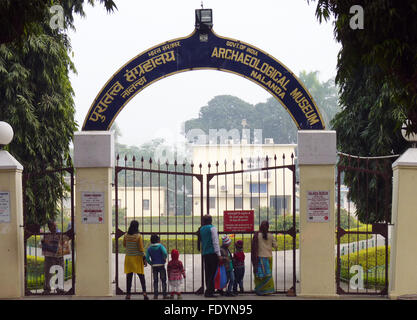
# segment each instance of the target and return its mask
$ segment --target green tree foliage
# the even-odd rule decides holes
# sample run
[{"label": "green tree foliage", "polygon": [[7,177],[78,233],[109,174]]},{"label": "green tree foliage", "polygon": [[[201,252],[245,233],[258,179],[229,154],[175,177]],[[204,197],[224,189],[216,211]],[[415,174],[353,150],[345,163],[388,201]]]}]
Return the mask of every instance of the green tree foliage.
[{"label": "green tree foliage", "polygon": [[[316,15],[320,21],[334,17],[334,32],[336,40],[343,45],[338,57],[338,72],[336,81],[341,87],[343,93],[352,89],[350,82],[357,74],[366,74],[368,78],[366,84],[362,82],[363,87],[371,86],[370,90],[381,90],[382,99],[387,93],[390,99],[392,112],[404,116],[397,119],[401,121],[405,117],[413,121],[408,130],[417,133],[417,18],[417,3],[413,0],[396,1],[392,0],[345,0],[341,1],[317,0]],[[351,29],[350,22],[352,15],[349,9],[354,5],[360,5],[364,10],[364,30]],[[375,104],[381,103],[377,100]]]},{"label": "green tree foliage", "polygon": [[[4,43],[17,42],[23,44],[29,36],[38,36],[45,32],[39,23],[49,21],[51,15],[50,8],[54,5],[58,5],[62,6],[64,15],[64,28],[74,28],[74,14],[78,14],[84,17],[85,15],[83,8],[85,2],[93,6],[97,1],[91,0],[61,0],[57,1],[51,0],[2,0],[0,3],[0,44]],[[100,3],[104,5],[108,12],[112,12],[117,8],[113,0],[99,0]]]},{"label": "green tree foliage", "polygon": [[[347,0],[342,1],[318,0],[316,10],[319,21],[334,19],[334,33],[336,40],[343,44],[338,56],[338,69],[336,81],[341,90],[340,101],[343,110],[335,118],[332,124],[337,133],[338,149],[346,153],[363,156],[385,155],[402,153],[407,146],[399,131],[406,117],[412,121],[408,131],[417,133],[417,3],[412,0],[397,1],[389,0],[363,0],[359,1]],[[345,183],[350,189],[350,197],[356,204],[362,222],[376,222],[385,220],[383,210],[377,210],[386,205],[385,192],[377,191],[382,181],[374,177],[365,178],[359,174],[351,173],[345,176]],[[349,9],[354,5],[361,5],[364,10],[364,29],[352,29],[350,23],[352,16]],[[374,163],[362,162],[359,167],[363,169],[367,166],[376,169],[378,164]],[[343,158],[339,164],[346,165],[348,158]],[[391,179],[389,179],[389,190],[391,190]],[[391,196],[387,204],[391,206]]]},{"label": "green tree foliage", "polygon": [[[24,196],[26,223],[30,224],[35,223],[43,225],[49,219],[53,219],[57,215],[60,201],[66,190],[63,174],[35,175],[49,169],[55,169],[72,163],[69,157],[69,145],[77,126],[73,116],[75,112],[72,87],[69,78],[69,71],[75,72],[75,68],[70,58],[70,44],[64,30],[52,30],[49,25],[50,14],[49,9],[54,1],[33,1],[2,1],[0,5],[1,24],[0,65],[0,118],[10,124],[14,130],[14,139],[6,149],[24,166],[24,173],[31,174],[27,181]],[[68,1],[61,1],[65,14],[65,28],[72,27],[73,13],[83,14],[82,7],[84,1]],[[91,5],[94,1],[88,1]]]},{"label": "green tree foliage", "polygon": [[330,122],[334,117],[340,110],[338,102],[339,97],[338,92],[338,88],[336,87],[334,79],[330,79],[324,82],[320,82],[318,78],[319,72],[317,71],[312,72],[300,71],[299,78],[303,84],[307,87],[310,93],[313,97],[318,106],[326,126],[326,128],[330,128]]},{"label": "green tree foliage", "polygon": [[[186,135],[192,129],[201,129],[208,135],[210,129],[224,129],[229,130],[234,129],[238,129],[241,135],[243,127],[242,120],[246,119],[247,126],[245,128],[251,130],[250,142],[254,143],[254,129],[262,129],[262,134],[263,138],[273,138],[275,143],[295,143],[297,139],[297,129],[292,119],[288,113],[275,98],[271,97],[265,102],[252,105],[236,97],[224,95],[215,97],[209,101],[207,106],[203,106],[200,110],[198,118],[186,120],[184,130]],[[338,100],[337,89],[332,79],[322,83],[318,78],[318,72],[308,72],[304,71],[300,73],[299,78],[305,85],[312,95],[322,114],[327,125],[336,113],[340,110],[337,101]]]},{"label": "green tree foliage", "polygon": [[[73,66],[68,56],[66,47],[58,36],[44,33],[38,36],[29,36],[21,48],[13,43],[0,45],[0,106],[0,118],[8,122],[14,129],[15,136],[8,148],[11,153],[24,167],[24,173],[30,173],[41,172],[47,169],[58,168],[68,161],[69,145],[75,129],[73,93],[68,76],[69,71]],[[46,219],[55,217],[56,211],[56,205],[63,193],[63,181],[61,175],[49,175],[41,177],[32,177],[27,182],[24,198],[28,216],[28,223],[45,223]]]}]

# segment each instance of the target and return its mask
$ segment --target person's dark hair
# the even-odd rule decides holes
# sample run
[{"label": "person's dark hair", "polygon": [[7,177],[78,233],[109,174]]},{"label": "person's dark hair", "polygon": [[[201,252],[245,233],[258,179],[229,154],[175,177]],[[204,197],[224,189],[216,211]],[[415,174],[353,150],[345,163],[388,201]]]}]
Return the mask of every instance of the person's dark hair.
[{"label": "person's dark hair", "polygon": [[266,240],[267,239],[267,235],[269,228],[269,222],[265,220],[263,221],[262,221],[260,226],[260,230],[262,234],[263,238],[264,239]]},{"label": "person's dark hair", "polygon": [[56,224],[54,220],[48,220],[47,225],[48,225],[48,229],[52,232],[54,232],[51,230],[55,229],[56,231]]},{"label": "person's dark hair", "polygon": [[202,218],[202,225],[208,225],[212,224],[212,218],[211,216],[207,214],[208,215],[204,215]]},{"label": "person's dark hair", "polygon": [[158,243],[160,239],[158,235],[156,234],[152,234],[150,239],[152,244],[157,243]]},{"label": "person's dark hair", "polygon": [[130,235],[136,234],[139,233],[139,225],[138,221],[134,220],[133,219],[130,223],[130,225],[127,233]]}]

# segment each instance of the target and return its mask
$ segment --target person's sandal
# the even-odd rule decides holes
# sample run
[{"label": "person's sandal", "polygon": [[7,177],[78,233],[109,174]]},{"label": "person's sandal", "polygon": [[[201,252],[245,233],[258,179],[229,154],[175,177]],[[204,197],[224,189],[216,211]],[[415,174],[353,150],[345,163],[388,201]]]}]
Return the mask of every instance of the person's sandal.
[{"label": "person's sandal", "polygon": [[145,293],[144,298],[144,300],[149,300],[149,298]]},{"label": "person's sandal", "polygon": [[131,296],[129,295],[130,294],[126,295],[125,299],[128,300],[130,300]]}]

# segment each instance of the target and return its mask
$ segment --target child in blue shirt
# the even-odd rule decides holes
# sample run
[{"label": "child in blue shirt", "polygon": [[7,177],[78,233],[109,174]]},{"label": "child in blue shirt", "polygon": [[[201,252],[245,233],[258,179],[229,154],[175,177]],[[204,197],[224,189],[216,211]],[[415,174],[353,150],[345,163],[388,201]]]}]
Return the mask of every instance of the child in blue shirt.
[{"label": "child in blue shirt", "polygon": [[165,262],[167,258],[167,251],[165,247],[160,243],[160,239],[158,235],[152,233],[151,238],[151,244],[148,248],[146,252],[146,260],[152,267],[153,276],[154,284],[154,299],[158,299],[158,277],[161,280],[163,297],[164,299],[168,299],[167,291]]}]

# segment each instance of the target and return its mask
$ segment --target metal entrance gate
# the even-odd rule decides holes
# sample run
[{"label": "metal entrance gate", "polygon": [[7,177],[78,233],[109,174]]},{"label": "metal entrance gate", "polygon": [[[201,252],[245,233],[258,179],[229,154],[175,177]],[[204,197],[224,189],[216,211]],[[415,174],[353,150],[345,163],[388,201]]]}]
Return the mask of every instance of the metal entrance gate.
[{"label": "metal entrance gate", "polygon": [[[348,155],[338,154],[341,156],[337,170],[337,265],[336,278],[338,294],[365,295],[387,295],[388,289],[388,266],[389,248],[388,229],[391,208],[389,201],[391,194],[390,181],[392,177],[391,160],[382,158],[369,158],[353,157]],[[341,183],[347,179],[351,180],[354,186],[350,191]],[[357,207],[349,200],[354,198],[362,204]],[[380,219],[374,219],[377,215]]]},{"label": "metal entrance gate", "polygon": [[[119,156],[115,167],[114,204],[114,241],[116,294],[125,294],[126,288],[122,239],[132,219],[139,221],[145,249],[149,246],[151,233],[157,233],[161,238],[161,242],[166,246],[168,253],[174,248],[178,249],[187,274],[183,288],[184,293],[202,293],[201,289],[204,285],[204,274],[201,254],[197,249],[197,237],[196,232],[200,226],[203,214],[208,213],[213,216],[213,223],[219,231],[219,235],[223,235],[223,211],[252,209],[255,213],[255,232],[261,220],[268,220],[270,224],[270,232],[276,235],[279,249],[273,253],[273,272],[276,293],[296,294],[296,250],[298,243],[296,221],[296,180],[293,154],[286,165],[285,155],[281,158],[241,159],[239,169],[233,161],[232,168],[225,162],[221,169],[217,162],[215,172],[211,172],[211,163],[205,168],[200,164],[197,169],[191,164],[169,164],[153,163],[152,158],[148,161],[124,158],[124,166],[119,166]],[[254,292],[252,268],[250,260],[250,249],[253,232],[229,235],[234,239],[230,248],[233,254],[235,240],[243,240],[246,253],[244,284],[245,292]],[[145,270],[146,287],[148,292],[154,292],[151,270],[148,266]],[[133,283],[131,293],[136,294],[142,293],[142,288],[136,278]],[[204,193],[203,181],[206,176],[206,193]]]},{"label": "metal entrance gate", "polygon": [[[25,295],[73,295],[75,291],[75,265],[74,242],[74,169],[70,167],[53,170],[49,170],[37,173],[23,173],[23,196],[24,238],[24,277]],[[49,210],[57,210],[55,217],[54,223],[56,227],[56,232],[52,233],[47,224],[43,226],[28,221],[28,205],[29,197],[33,197],[36,208],[36,195],[28,194],[27,185],[39,182],[45,190],[49,190],[54,186],[50,182],[57,179],[65,182],[67,187],[62,193],[61,200]]]},{"label": "metal entrance gate", "polygon": [[[202,259],[197,250],[197,237],[195,232],[201,224],[201,218],[203,214],[203,204],[201,196],[203,189],[203,178],[201,174],[201,166],[197,169],[191,164],[169,164],[153,163],[152,159],[136,161],[135,157],[128,161],[127,157],[124,158],[124,166],[119,166],[119,157],[117,157],[117,164],[115,168],[114,188],[115,212],[114,218],[115,234],[114,246],[116,263],[115,272],[116,294],[126,294],[126,283],[124,271],[124,249],[122,240],[132,220],[138,220],[140,227],[139,231],[143,238],[145,250],[149,246],[151,234],[155,233],[159,235],[170,256],[171,249],[177,249],[180,254],[180,258],[188,275],[184,281],[184,293],[196,292],[201,286],[203,280],[201,271]],[[148,266],[145,270],[146,287],[148,292],[154,292],[151,270]],[[136,277],[132,285],[132,294],[142,293],[142,289]],[[200,173],[194,173],[199,169]]]},{"label": "metal entrance gate", "polygon": [[[272,273],[275,284],[275,292],[290,295],[296,295],[296,257],[297,253],[296,200],[296,175],[293,154],[289,160],[290,164],[286,165],[285,153],[280,160],[276,155],[272,158],[267,157],[242,159],[237,163],[233,160],[230,166],[226,161],[221,165],[216,161],[215,172],[211,172],[212,166],[208,165],[206,192],[207,212],[214,217],[213,222],[219,231],[219,235],[225,234],[223,227],[223,211],[228,210],[253,210],[255,231],[258,231],[258,227],[263,220],[267,220],[270,224],[269,231],[277,238],[278,250],[273,252],[273,268]],[[246,232],[231,235],[233,240],[229,250],[233,253],[235,249],[234,242],[242,239],[246,251],[244,285],[244,292],[254,292],[254,282],[250,255],[251,249],[251,242],[254,232]]]}]

